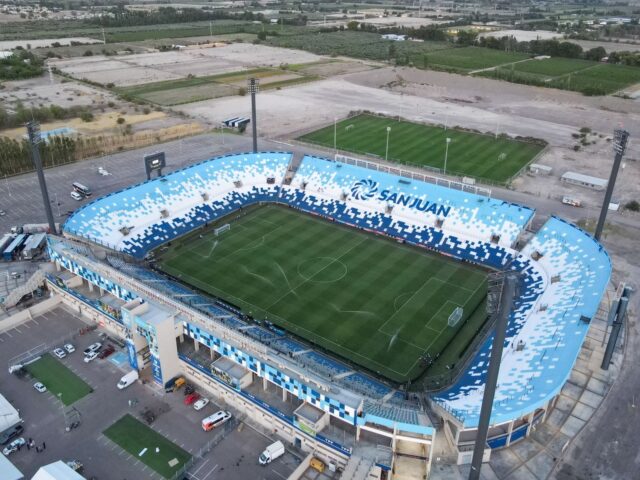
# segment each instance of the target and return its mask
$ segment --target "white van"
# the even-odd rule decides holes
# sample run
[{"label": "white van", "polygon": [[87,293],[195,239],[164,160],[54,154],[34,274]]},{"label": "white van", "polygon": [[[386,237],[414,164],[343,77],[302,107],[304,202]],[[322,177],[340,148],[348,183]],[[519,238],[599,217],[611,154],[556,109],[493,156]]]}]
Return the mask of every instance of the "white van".
[{"label": "white van", "polygon": [[282,456],[285,452],[285,447],[281,441],[277,441],[270,445],[260,454],[259,458],[259,462],[261,465],[265,465]]},{"label": "white van", "polygon": [[212,430],[217,427],[221,426],[223,424],[231,418],[231,414],[227,411],[223,411],[221,410],[208,417],[204,418],[202,421],[202,427],[204,431],[208,431]]},{"label": "white van", "polygon": [[81,201],[83,198],[83,196],[79,193],[75,191],[71,191],[70,194],[71,198],[77,201]]},{"label": "white van", "polygon": [[121,378],[117,385],[117,388],[121,390],[129,386],[135,382],[139,377],[138,371],[133,370],[125,375]]}]

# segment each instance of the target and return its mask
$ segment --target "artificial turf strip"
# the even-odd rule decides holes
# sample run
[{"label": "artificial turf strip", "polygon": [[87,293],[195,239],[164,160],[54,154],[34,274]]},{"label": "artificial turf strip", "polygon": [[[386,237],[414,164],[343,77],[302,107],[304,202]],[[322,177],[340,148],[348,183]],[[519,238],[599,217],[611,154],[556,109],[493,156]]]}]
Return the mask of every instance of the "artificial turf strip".
[{"label": "artificial turf strip", "polygon": [[302,213],[290,208],[271,205],[254,210],[232,223],[230,230],[217,237],[210,233],[192,236],[172,244],[166,252],[158,257],[158,266],[182,281],[233,303],[255,318],[267,319],[297,335],[355,363],[395,381],[402,382],[414,378],[424,370],[418,358],[427,352],[434,358],[456,334],[457,328],[447,326],[447,319],[456,306],[464,306],[465,315],[458,325],[482,302],[486,294],[485,272],[478,268],[414,247]]},{"label": "artificial turf strip", "polygon": [[[498,137],[462,131],[450,128],[437,127],[363,114],[338,122],[336,129],[336,143],[339,150],[365,154],[373,154],[384,158],[386,154],[387,127],[390,126],[388,160],[398,162],[444,169],[446,138],[451,138],[448,150],[446,172],[452,174],[456,174],[484,179],[500,183],[505,183],[533,159],[544,147],[540,145]],[[298,139],[334,148],[334,124],[302,136]],[[497,125],[487,125],[488,130],[495,129]]]},{"label": "artificial turf strip", "polygon": [[26,366],[27,371],[35,378],[46,386],[49,391],[61,399],[64,405],[70,405],[93,391],[91,387],[60,362],[49,354],[45,354],[38,360]]},{"label": "artificial turf strip", "polygon": [[[105,430],[103,434],[133,456],[165,478],[172,478],[191,458],[190,454],[178,446],[139,421],[132,416],[127,414]],[[173,467],[168,464],[172,459],[178,459],[177,463]],[[144,455],[138,456],[144,448],[148,448]],[[160,449],[156,454],[156,447]]]}]

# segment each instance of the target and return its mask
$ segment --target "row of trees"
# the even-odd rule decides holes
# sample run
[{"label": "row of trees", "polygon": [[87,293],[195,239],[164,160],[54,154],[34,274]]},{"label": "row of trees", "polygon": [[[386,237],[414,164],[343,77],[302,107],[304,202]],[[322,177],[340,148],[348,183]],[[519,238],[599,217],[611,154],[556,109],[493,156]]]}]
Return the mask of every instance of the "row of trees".
[{"label": "row of trees", "polygon": [[36,120],[42,123],[56,120],[60,120],[79,117],[87,121],[91,119],[87,114],[92,115],[87,107],[74,106],[66,108],[54,105],[39,107],[26,107],[19,101],[12,112],[10,112],[0,105],[0,129],[17,127],[22,126],[31,120]]},{"label": "row of trees", "polygon": [[[0,137],[0,176],[11,175],[33,170],[33,166],[31,158],[31,147],[27,140],[17,140],[4,137]],[[72,162],[76,160],[76,140],[66,137],[52,137],[46,142],[40,143],[40,152],[43,163],[46,167]]]},{"label": "row of trees", "polygon": [[265,21],[264,14],[246,11],[241,13],[232,13],[228,11],[220,9],[207,10],[203,9],[190,8],[176,9],[172,7],[161,7],[156,11],[131,10],[121,7],[117,7],[109,10],[110,15],[94,18],[90,22],[106,27],[122,27],[178,23],[182,23],[228,19],[252,21]]}]

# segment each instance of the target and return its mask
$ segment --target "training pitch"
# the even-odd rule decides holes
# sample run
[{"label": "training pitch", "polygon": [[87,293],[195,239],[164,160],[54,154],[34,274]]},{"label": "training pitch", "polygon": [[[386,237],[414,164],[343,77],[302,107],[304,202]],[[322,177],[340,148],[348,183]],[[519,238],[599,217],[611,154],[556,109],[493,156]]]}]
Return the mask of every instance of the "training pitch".
[{"label": "training pitch", "polygon": [[[525,166],[543,149],[542,145],[509,139],[498,136],[480,134],[449,128],[431,126],[370,115],[359,115],[338,122],[334,129],[334,124],[301,136],[299,140],[310,142],[333,148],[335,135],[337,149],[356,153],[377,155],[390,161],[444,169],[445,153],[447,157],[446,173],[475,177],[501,183],[505,183]],[[391,128],[389,132],[388,155],[386,151],[387,127]],[[446,138],[452,139],[446,152]],[[487,125],[488,130],[495,129],[497,125]]]},{"label": "training pitch", "polygon": [[[417,377],[427,367],[420,359],[424,354],[456,358],[486,318],[483,301],[486,295],[485,271],[409,245],[344,226],[285,207],[272,205],[256,208],[231,222],[231,229],[217,236],[211,231],[174,242],[164,253],[159,254],[157,266],[184,282],[232,303],[257,320],[268,320],[304,339],[394,381],[403,382]],[[464,315],[455,327],[448,327],[448,317],[458,305],[464,308]],[[456,350],[456,355],[444,355],[443,350]]]},{"label": "training pitch", "polygon": [[64,405],[70,405],[87,395],[93,391],[91,387],[59,361],[47,353],[38,360],[26,366],[27,371],[35,378],[46,386],[49,391],[60,399]]}]

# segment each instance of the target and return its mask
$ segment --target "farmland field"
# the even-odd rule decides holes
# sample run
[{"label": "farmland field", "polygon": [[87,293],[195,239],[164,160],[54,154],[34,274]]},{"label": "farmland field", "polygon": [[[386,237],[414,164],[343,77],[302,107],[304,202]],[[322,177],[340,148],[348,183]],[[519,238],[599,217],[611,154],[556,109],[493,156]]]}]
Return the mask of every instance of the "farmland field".
[{"label": "farmland field", "polygon": [[315,80],[315,76],[297,74],[280,69],[259,68],[250,70],[232,72],[223,74],[155,82],[118,89],[118,92],[126,97],[137,98],[160,105],[168,106],[188,103],[226,96],[238,95],[242,88],[246,87],[247,78],[251,76],[261,80],[261,90],[266,90],[303,82]]},{"label": "farmland field", "polygon": [[[361,115],[338,122],[336,130],[337,149],[356,153],[373,154],[384,158],[386,151],[386,129],[390,126],[388,158],[394,161],[443,169],[447,137],[451,139],[447,156],[447,172],[449,173],[480,178],[500,183],[505,183],[542,150],[543,146],[494,136],[437,127],[369,115]],[[332,147],[334,143],[334,124],[302,136],[300,140]]]},{"label": "farmland field", "polygon": [[[253,209],[231,223],[231,229],[220,236],[200,232],[173,244],[167,251],[158,255],[158,267],[184,282],[234,304],[255,319],[268,320],[306,340],[363,367],[398,382],[416,378],[426,367],[419,359],[427,352],[434,359],[444,351],[454,351],[446,358],[458,359],[487,317],[485,307],[486,283],[484,270],[417,248],[280,206],[270,205]],[[463,319],[454,327],[447,326],[449,316],[457,306],[464,307]]]},{"label": "farmland field", "polygon": [[444,67],[463,72],[492,67],[522,60],[529,58],[529,54],[508,52],[478,47],[465,47],[431,53],[427,55],[429,67]]}]

